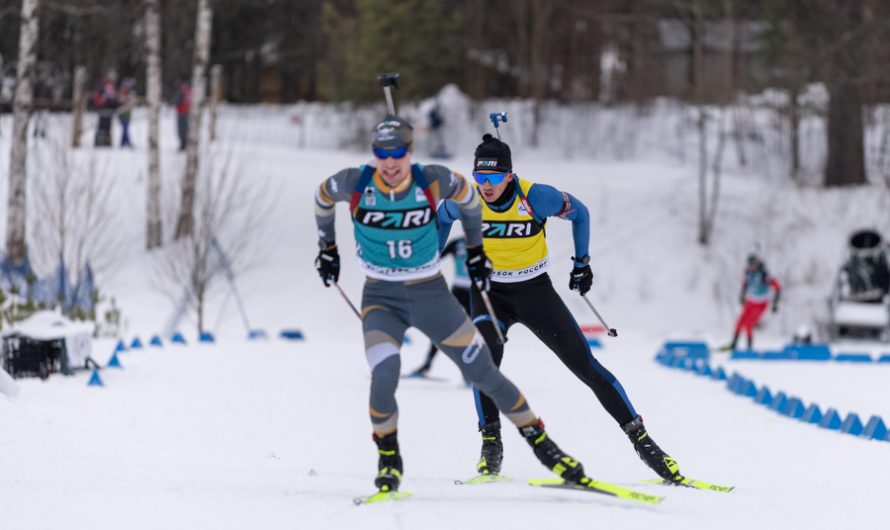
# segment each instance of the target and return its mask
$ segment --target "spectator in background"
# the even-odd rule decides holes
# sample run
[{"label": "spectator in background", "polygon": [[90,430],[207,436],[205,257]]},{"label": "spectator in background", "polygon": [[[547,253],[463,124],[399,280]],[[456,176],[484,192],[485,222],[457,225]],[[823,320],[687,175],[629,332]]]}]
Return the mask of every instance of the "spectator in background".
[{"label": "spectator in background", "polygon": [[445,145],[443,126],[445,122],[440,110],[438,103],[428,112],[428,116],[433,144],[433,148],[431,154],[432,158],[451,158]]},{"label": "spectator in background", "polygon": [[116,88],[117,74],[115,70],[109,70],[103,77],[103,78],[96,86],[93,93],[93,105],[97,109],[99,116],[99,121],[94,139],[95,146],[111,146],[111,131],[113,118],[115,110],[118,105]]},{"label": "spectator in background", "polygon": [[180,144],[179,150],[184,151],[187,143],[189,114],[191,105],[191,88],[189,82],[185,80],[180,80],[179,85],[173,99],[173,104],[175,105],[177,117],[177,127]]},{"label": "spectator in background", "polygon": [[50,73],[47,69],[38,67],[37,75],[34,83],[33,94],[34,123],[33,134],[35,138],[39,137],[46,138],[47,117],[48,109],[53,104],[52,83]]},{"label": "spectator in background", "polygon": [[122,80],[118,93],[118,102],[120,106],[117,111],[118,117],[122,127],[121,142],[121,147],[133,147],[129,135],[129,126],[131,118],[132,109],[136,102],[135,88],[135,78],[129,77]]},{"label": "spectator in background", "polygon": [[735,350],[741,332],[745,331],[747,339],[747,346],[749,350],[753,348],[753,332],[761,317],[766,310],[770,303],[770,290],[774,293],[772,299],[772,313],[777,312],[781,291],[781,287],[778,281],[768,273],[765,264],[761,258],[755,254],[750,254],[747,259],[747,264],[740,297],[740,301],[743,306],[742,311],[738,318],[733,338],[730,344],[721,348],[725,351]]}]

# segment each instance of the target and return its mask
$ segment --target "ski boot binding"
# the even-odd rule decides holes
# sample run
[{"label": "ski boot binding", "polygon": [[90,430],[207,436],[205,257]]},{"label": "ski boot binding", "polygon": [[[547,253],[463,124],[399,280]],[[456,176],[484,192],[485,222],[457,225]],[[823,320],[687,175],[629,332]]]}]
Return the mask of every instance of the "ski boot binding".
[{"label": "ski boot binding", "polygon": [[499,420],[491,423],[483,425],[479,424],[479,430],[482,434],[482,445],[480,457],[476,467],[477,472],[481,475],[497,475],[500,473],[503,456],[503,447],[500,428],[501,426]]},{"label": "ski boot binding", "polygon": [[633,444],[636,452],[642,461],[664,480],[674,483],[680,483],[684,478],[675,459],[668,455],[659,447],[646,430],[642,417],[639,416],[622,427],[625,433]]},{"label": "ski boot binding", "polygon": [[519,428],[519,431],[533,449],[535,455],[543,465],[561,477],[567,482],[579,484],[584,484],[586,479],[583,467],[581,463],[565,453],[550,439],[544,428],[543,422],[539,419],[530,425]]},{"label": "ski boot binding", "polygon": [[382,492],[390,492],[398,490],[401,480],[403,469],[402,459],[399,450],[396,431],[381,437],[375,433],[373,438],[378,448],[379,459],[378,466],[378,473],[374,482],[376,487]]}]

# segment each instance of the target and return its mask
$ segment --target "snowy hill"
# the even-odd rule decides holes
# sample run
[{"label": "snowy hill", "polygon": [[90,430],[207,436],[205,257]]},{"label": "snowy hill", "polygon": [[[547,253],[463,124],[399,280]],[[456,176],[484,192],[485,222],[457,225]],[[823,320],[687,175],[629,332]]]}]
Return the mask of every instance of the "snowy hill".
[{"label": "snowy hill", "polygon": [[[696,169],[658,153],[632,161],[558,157],[551,149],[516,149],[515,168],[520,175],[568,190],[587,204],[592,214],[591,263],[596,278],[590,297],[619,335],[594,354],[619,377],[655,437],[692,477],[737,486],[730,495],[637,484],[651,475],[593,396],[525,329],[512,330],[503,369],[521,387],[558,442],[597,477],[668,496],[657,508],[641,508],[601,496],[533,490],[523,480],[546,475],[518,435],[505,431],[505,473],[518,479],[513,483],[470,487],[452,485],[472,474],[479,446],[471,394],[461,386],[457,370],[441,357],[433,369],[449,383],[406,380],[399,389],[400,436],[406,469],[405,488],[415,490],[415,499],[402,503],[354,508],[350,498],[369,492],[376,462],[366,414],[368,379],[359,323],[333,289],[323,288],[312,265],[316,250],[312,200],[318,182],[342,167],[366,162],[368,153],[318,146],[299,148],[300,126],[291,122],[292,108],[226,108],[218,153],[231,153],[240,178],[276,197],[273,206],[261,214],[265,222],[259,263],[238,278],[252,326],[268,329],[299,328],[307,335],[304,342],[248,342],[233,303],[219,291],[208,319],[219,343],[133,352],[123,355],[124,371],[104,370],[106,389],[86,388],[87,375],[22,381],[18,400],[0,400],[0,528],[489,528],[494,524],[526,529],[555,524],[606,524],[611,528],[839,528],[884,528],[881,502],[890,468],[890,444],[863,440],[788,420],[733,395],[715,383],[664,368],[651,360],[667,338],[700,338],[719,343],[730,337],[744,255],[757,248],[786,287],[781,313],[769,317],[757,340],[761,346],[782,346],[795,328],[821,311],[849,231],[866,225],[887,229],[888,194],[882,187],[830,191],[800,189],[743,173],[727,173],[713,246],[696,245]],[[135,151],[81,149],[78,160],[100,159],[114,179],[115,217],[120,235],[116,264],[96,276],[101,289],[115,296],[128,322],[127,336],[159,333],[174,307],[156,288],[155,258],[144,252],[145,154],[140,141]],[[841,410],[890,416],[890,401],[885,386],[890,365],[846,366],[722,362],[747,376]],[[547,225],[554,284],[582,325],[595,319],[567,286],[572,251],[570,224],[555,220]],[[339,206],[337,226],[344,266],[341,285],[357,302],[362,282],[345,207]],[[175,152],[172,113],[162,124],[165,186],[175,197],[184,155]],[[309,138],[338,138],[348,124],[340,113],[327,113],[331,127],[301,131]],[[403,371],[419,363],[427,342],[414,331],[403,355]],[[0,117],[0,168],[8,168],[9,119]],[[472,150],[461,150],[449,166],[466,173],[472,162]],[[50,117],[53,133],[67,132],[66,116]],[[144,117],[136,112],[134,138],[145,138]],[[111,353],[112,343],[96,346],[101,362]],[[463,130],[471,146],[481,131]],[[193,323],[181,326],[194,343]],[[5,205],[6,186],[0,186],[0,205]]]}]

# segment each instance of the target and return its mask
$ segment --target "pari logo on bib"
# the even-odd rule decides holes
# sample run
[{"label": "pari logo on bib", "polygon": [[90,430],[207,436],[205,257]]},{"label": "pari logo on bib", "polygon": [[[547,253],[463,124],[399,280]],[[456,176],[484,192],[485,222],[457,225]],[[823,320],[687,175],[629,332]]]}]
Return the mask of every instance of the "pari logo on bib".
[{"label": "pari logo on bib", "polygon": [[430,223],[432,216],[432,211],[428,206],[423,208],[388,211],[358,209],[356,217],[356,221],[362,225],[370,227],[396,229],[407,229],[425,226]]}]

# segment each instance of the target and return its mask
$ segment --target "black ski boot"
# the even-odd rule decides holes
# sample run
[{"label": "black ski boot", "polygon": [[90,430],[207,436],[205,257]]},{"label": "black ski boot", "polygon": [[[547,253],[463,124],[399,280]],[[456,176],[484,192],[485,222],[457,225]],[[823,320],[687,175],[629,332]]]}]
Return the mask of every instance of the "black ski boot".
[{"label": "black ski boot", "polygon": [[532,424],[518,429],[533,450],[535,455],[543,465],[561,477],[567,482],[579,484],[584,484],[588,480],[585,476],[583,467],[581,463],[565,453],[550,439],[544,428],[543,422],[539,419]]},{"label": "black ski boot", "polygon": [[424,364],[413,371],[409,375],[409,377],[414,378],[425,378],[430,370],[432,366],[428,364]]},{"label": "black ski boot", "polygon": [[399,452],[397,437],[396,431],[381,437],[375,433],[373,438],[378,447],[379,459],[378,467],[379,471],[374,481],[375,485],[381,492],[397,491],[400,484],[403,468],[402,458]]},{"label": "black ski boot", "polygon": [[623,430],[633,444],[636,452],[642,461],[651,468],[654,472],[667,481],[678,483],[682,481],[684,477],[680,474],[678,465],[675,459],[668,455],[659,447],[646,430],[642,417],[639,416],[630,422],[622,426]]},{"label": "black ski boot", "polygon": [[501,438],[501,425],[499,420],[485,425],[479,424],[479,430],[482,434],[482,447],[479,461],[476,467],[477,472],[482,475],[497,475],[500,473],[503,456],[503,446]]},{"label": "black ski boot", "polygon": [[[729,344],[725,345],[720,348],[720,351],[725,351],[730,352],[735,351],[738,341],[739,336],[735,333],[732,340]],[[750,350],[750,343],[749,348]]]}]

